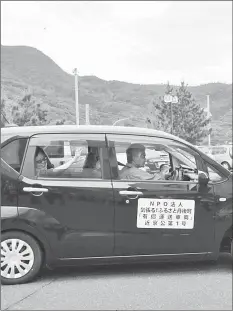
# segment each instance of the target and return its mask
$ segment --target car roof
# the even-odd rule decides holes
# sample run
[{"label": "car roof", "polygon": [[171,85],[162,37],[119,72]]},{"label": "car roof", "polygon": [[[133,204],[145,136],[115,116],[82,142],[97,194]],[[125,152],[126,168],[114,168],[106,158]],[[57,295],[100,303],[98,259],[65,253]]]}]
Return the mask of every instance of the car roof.
[{"label": "car roof", "polygon": [[[148,128],[132,127],[109,126],[95,125],[48,125],[44,126],[33,126],[15,127],[1,128],[1,141],[3,137],[3,141],[1,143],[9,139],[13,139],[13,137],[29,137],[33,135],[41,133],[48,134],[57,134],[61,133],[68,134],[80,133],[93,134],[97,133],[110,134],[116,134],[149,136],[153,137],[154,136],[162,138],[169,138],[174,140],[185,144],[198,152],[200,152],[197,147],[186,141],[178,137],[168,133]],[[226,173],[228,171],[219,165],[218,169],[222,170]],[[217,163],[210,158],[209,157],[209,162],[211,162],[215,165]],[[204,153],[201,154],[204,158],[206,157]]]},{"label": "car roof", "polygon": [[172,137],[178,139],[180,138],[165,132],[159,131],[153,129],[134,127],[111,126],[93,125],[78,125],[80,126],[74,125],[47,125],[45,126],[32,126],[16,127],[2,128],[1,131],[2,135],[12,135],[30,136],[35,134],[44,133],[63,133],[67,134],[72,133],[100,133],[123,134],[147,135],[148,135],[164,137]]},{"label": "car roof", "polygon": [[149,128],[131,127],[113,126],[99,125],[48,125],[44,126],[31,126],[15,127],[1,128],[1,137],[7,136],[8,139],[12,137],[17,136],[29,137],[33,135],[42,133],[46,134],[50,134],[54,133],[57,134],[62,133],[60,134],[82,133],[93,134],[97,133],[110,134],[138,135],[147,136],[156,136],[162,138],[170,138],[175,140],[189,145],[195,148],[195,146],[180,138],[171,134],[165,132],[152,129]]}]

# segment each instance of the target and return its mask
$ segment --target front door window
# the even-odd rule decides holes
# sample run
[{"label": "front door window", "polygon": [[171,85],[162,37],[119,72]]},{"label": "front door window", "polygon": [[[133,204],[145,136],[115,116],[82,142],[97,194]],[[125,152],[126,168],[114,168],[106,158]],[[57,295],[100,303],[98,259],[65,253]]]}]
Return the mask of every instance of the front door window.
[{"label": "front door window", "polygon": [[114,179],[129,180],[162,180],[166,181],[170,180],[185,181],[196,181],[197,177],[198,167],[200,167],[200,163],[198,163],[198,156],[195,151],[191,152],[187,146],[178,143],[171,140],[158,138],[157,139],[145,138],[139,139],[135,143],[135,137],[114,138],[109,134],[110,148],[115,150],[117,160],[115,164],[118,174],[113,176]]}]

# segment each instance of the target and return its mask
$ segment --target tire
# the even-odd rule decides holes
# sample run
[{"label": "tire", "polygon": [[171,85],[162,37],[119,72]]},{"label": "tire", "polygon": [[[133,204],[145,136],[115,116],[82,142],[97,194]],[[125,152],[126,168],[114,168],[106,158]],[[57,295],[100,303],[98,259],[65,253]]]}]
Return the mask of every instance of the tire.
[{"label": "tire", "polygon": [[[1,283],[6,285],[10,285],[26,283],[34,279],[38,275],[42,265],[42,254],[41,249],[39,245],[35,239],[28,235],[22,232],[14,231],[9,231],[1,235]],[[16,250],[13,252],[12,250]]]},{"label": "tire", "polygon": [[222,162],[221,165],[227,169],[230,170],[231,168],[228,162]]}]

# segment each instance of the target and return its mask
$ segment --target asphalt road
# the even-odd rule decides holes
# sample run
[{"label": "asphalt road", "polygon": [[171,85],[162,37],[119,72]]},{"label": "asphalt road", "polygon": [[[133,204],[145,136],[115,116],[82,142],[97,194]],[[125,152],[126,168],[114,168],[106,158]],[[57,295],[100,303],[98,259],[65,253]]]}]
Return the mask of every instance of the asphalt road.
[{"label": "asphalt road", "polygon": [[224,254],[216,265],[206,263],[172,264],[152,264],[115,266],[107,267],[77,268],[64,268],[53,271],[43,271],[42,275],[34,282],[27,284],[1,287],[1,310],[134,310],[232,310],[232,266],[230,257]]}]

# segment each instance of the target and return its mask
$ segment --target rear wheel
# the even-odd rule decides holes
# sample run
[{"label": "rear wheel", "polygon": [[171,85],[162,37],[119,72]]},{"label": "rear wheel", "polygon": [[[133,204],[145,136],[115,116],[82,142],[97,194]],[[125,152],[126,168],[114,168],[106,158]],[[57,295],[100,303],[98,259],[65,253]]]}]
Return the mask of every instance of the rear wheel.
[{"label": "rear wheel", "polygon": [[42,263],[42,253],[39,245],[35,239],[28,235],[24,233],[15,231],[7,232],[1,235],[1,280],[2,284],[6,284],[11,285],[15,284],[26,283],[30,281],[35,278],[38,274],[40,270]]}]

